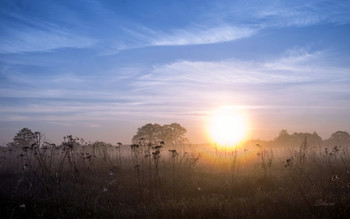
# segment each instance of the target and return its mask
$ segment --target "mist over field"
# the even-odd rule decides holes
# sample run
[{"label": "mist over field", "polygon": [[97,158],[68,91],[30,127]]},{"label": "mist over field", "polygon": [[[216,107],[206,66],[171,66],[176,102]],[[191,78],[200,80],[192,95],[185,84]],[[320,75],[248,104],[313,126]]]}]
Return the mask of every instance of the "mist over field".
[{"label": "mist over field", "polygon": [[132,140],[133,144],[125,145],[121,143],[110,144],[99,141],[89,143],[80,138],[69,135],[64,137],[62,142],[58,145],[44,141],[40,132],[34,132],[27,128],[21,129],[7,146],[0,148],[0,175],[2,179],[0,189],[2,211],[6,217],[36,217],[43,216],[52,218],[67,217],[99,218],[164,217],[176,218],[249,217],[274,217],[293,218],[297,217],[346,218],[350,210],[350,165],[350,135],[343,131],[336,131],[327,140],[322,140],[317,133],[290,133],[283,129],[273,141],[250,140],[236,145],[192,144],[185,137],[186,129],[177,123],[162,125],[149,123],[139,128]]},{"label": "mist over field", "polygon": [[350,34],[350,3],[345,0],[312,0],[306,1],[258,0],[179,1],[163,0],[146,1],[80,0],[70,1],[52,0],[46,1],[0,0],[0,216],[6,218],[347,218],[350,213]]}]

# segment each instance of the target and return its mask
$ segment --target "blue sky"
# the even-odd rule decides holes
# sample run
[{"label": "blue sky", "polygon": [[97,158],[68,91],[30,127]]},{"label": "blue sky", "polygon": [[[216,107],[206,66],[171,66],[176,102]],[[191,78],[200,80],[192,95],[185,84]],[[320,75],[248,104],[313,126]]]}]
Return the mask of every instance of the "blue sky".
[{"label": "blue sky", "polygon": [[234,106],[246,112],[251,122],[251,138],[271,139],[281,130],[310,132],[317,131],[324,139],[337,130],[350,131],[350,1],[146,1],[100,1],[96,0],[82,1],[24,1],[0,0],[0,144],[4,144],[11,139],[18,130],[25,127],[44,132],[49,141],[60,141],[64,135],[71,134],[91,140],[102,140],[113,143],[120,141],[128,143],[138,127],[149,122],[166,123],[177,122],[188,128],[188,137],[193,143],[205,142],[205,120],[212,110],[223,105]]}]

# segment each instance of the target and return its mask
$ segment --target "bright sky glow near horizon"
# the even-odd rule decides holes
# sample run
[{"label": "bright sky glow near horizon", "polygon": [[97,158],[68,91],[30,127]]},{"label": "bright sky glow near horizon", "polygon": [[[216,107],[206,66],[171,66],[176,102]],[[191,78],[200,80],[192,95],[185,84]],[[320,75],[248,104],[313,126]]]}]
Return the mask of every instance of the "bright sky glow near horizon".
[{"label": "bright sky glow near horizon", "polygon": [[12,139],[16,132],[25,127],[45,133],[48,140],[59,142],[67,133],[93,141],[100,140],[112,143],[118,142],[129,143],[137,128],[147,123],[169,124],[176,121],[187,129],[187,136],[192,143],[207,142],[205,120],[211,112],[222,106],[233,106],[249,115],[251,138],[270,139],[276,136],[281,129],[286,129],[290,132],[316,132],[326,139],[336,130],[350,131],[350,1],[339,0],[335,1],[316,0],[304,1],[200,1],[196,0],[182,1],[122,1],[106,0],[46,1],[0,0],[0,145],[4,144]]}]

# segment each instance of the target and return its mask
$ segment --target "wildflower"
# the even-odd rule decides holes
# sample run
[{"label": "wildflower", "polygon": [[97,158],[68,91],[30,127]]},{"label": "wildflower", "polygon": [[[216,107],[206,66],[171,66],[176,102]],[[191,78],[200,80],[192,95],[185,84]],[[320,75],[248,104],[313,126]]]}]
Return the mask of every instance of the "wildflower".
[{"label": "wildflower", "polygon": [[49,149],[49,147],[47,146],[43,146],[42,149],[45,150]]},{"label": "wildflower", "polygon": [[158,145],[154,147],[153,148],[153,149],[158,150],[162,148],[164,146]]},{"label": "wildflower", "polygon": [[105,187],[103,187],[103,192],[107,192],[109,190]]},{"label": "wildflower", "polygon": [[340,147],[342,146],[334,146],[332,150],[335,154],[336,153],[340,151]]},{"label": "wildflower", "polygon": [[288,158],[286,161],[285,167],[288,167],[293,165],[293,162],[292,158]]},{"label": "wildflower", "polygon": [[169,151],[172,158],[174,158],[178,155],[179,155],[176,150],[167,150]]}]

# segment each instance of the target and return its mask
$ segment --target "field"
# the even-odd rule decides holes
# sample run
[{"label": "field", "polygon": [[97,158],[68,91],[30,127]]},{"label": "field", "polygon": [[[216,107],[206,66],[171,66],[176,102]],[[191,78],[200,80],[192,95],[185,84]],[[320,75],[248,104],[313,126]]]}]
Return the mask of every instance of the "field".
[{"label": "field", "polygon": [[43,144],[39,147],[10,148],[2,146],[0,157],[0,192],[1,214],[3,218],[346,218],[350,213],[350,156],[348,148],[337,146],[319,146],[309,145],[305,142],[294,147],[272,146],[261,144],[245,144],[234,149],[227,147],[218,147],[214,145],[184,145],[170,146],[163,143],[156,145],[143,144],[125,145],[120,144],[114,145],[97,142],[88,144],[70,136],[59,146],[51,144]]}]

